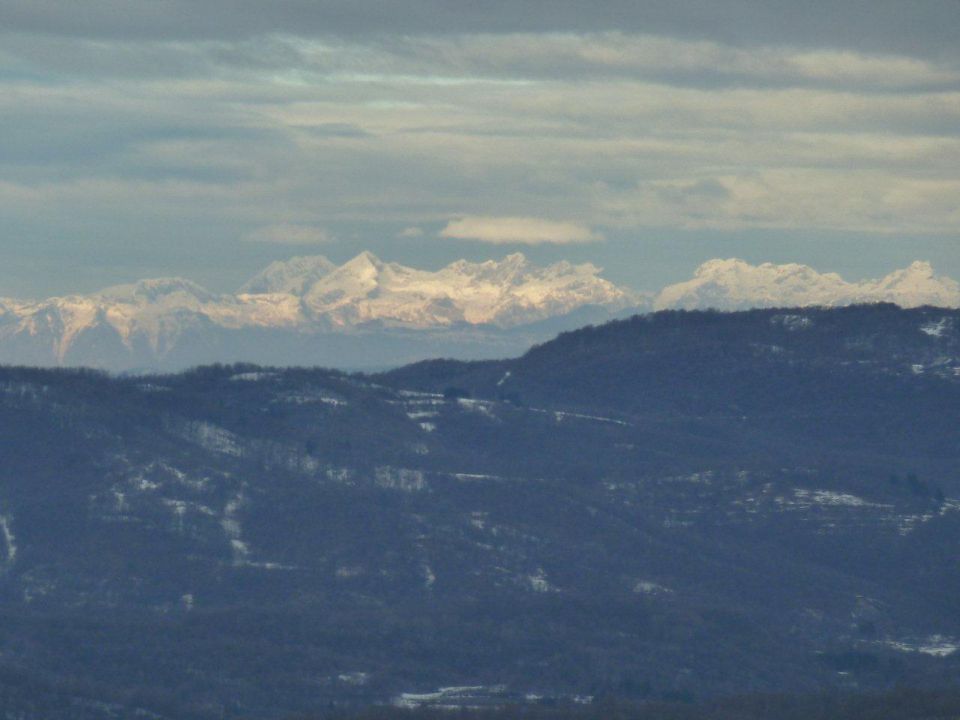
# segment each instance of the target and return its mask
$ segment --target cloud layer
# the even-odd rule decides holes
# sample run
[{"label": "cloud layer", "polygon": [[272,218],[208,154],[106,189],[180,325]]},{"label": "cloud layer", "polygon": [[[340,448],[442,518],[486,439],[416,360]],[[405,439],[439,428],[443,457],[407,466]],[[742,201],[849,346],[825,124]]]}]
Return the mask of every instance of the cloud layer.
[{"label": "cloud layer", "polygon": [[0,200],[1,247],[11,263],[35,244],[56,253],[68,244],[100,264],[118,248],[149,248],[161,264],[171,235],[182,238],[183,248],[223,248],[243,238],[285,243],[370,244],[364,228],[374,222],[389,239],[414,226],[453,242],[568,243],[606,237],[686,232],[859,233],[885,238],[918,233],[960,239],[960,52],[949,30],[960,24],[960,5],[934,1],[911,4],[907,23],[903,3],[831,3],[816,7],[752,0],[670,3],[491,2],[475,8],[436,0],[283,2],[270,9],[246,0],[159,3],[133,0],[119,13],[114,2],[95,0],[77,7],[57,2],[11,0],[0,11],[0,111],[5,117]]}]

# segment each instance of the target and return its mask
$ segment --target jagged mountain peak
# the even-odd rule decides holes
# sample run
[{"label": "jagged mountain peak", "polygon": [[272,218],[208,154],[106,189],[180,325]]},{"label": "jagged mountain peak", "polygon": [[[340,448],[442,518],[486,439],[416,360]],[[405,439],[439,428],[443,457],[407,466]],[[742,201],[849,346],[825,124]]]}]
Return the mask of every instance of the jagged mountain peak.
[{"label": "jagged mountain peak", "polygon": [[514,253],[507,256],[500,261],[489,261],[480,264],[475,275],[488,281],[507,283],[515,283],[525,276],[539,269],[534,268],[523,253]]},{"label": "jagged mountain peak", "polygon": [[779,264],[766,262],[755,265],[738,258],[717,258],[702,263],[694,272],[694,278],[720,278],[728,281],[736,277],[747,277],[755,280],[761,278],[774,279],[792,277],[841,279],[836,273],[821,273],[810,266],[798,263],[787,263]]},{"label": "jagged mountain peak", "polygon": [[106,302],[119,302],[140,304],[160,302],[172,296],[178,296],[180,300],[187,299],[202,302],[211,302],[216,300],[217,296],[196,283],[187,279],[176,277],[143,279],[133,283],[119,285],[110,287],[93,294],[93,298]]},{"label": "jagged mountain peak", "polygon": [[494,268],[508,266],[506,265],[515,266],[525,264],[529,261],[522,252],[516,252],[504,256],[501,260],[494,259],[490,259],[478,262],[474,262],[464,259],[460,259],[453,262],[446,266],[448,268],[462,270],[471,270],[481,268]]},{"label": "jagged mountain peak", "polygon": [[655,302],[657,308],[738,310],[752,307],[833,306],[867,302],[892,302],[908,308],[927,304],[949,307],[960,307],[960,286],[949,278],[936,275],[930,262],[919,260],[880,279],[848,282],[838,274],[830,272],[822,273],[809,266],[795,263],[781,264],[766,263],[753,265],[739,258],[709,260],[698,267],[692,279],[666,287],[658,295]]},{"label": "jagged mountain peak", "polygon": [[345,263],[345,265],[353,265],[374,266],[374,267],[382,265],[383,261],[375,254],[371,251],[367,250],[363,250]]},{"label": "jagged mountain peak", "polygon": [[292,257],[288,260],[273,262],[243,285],[238,292],[244,294],[284,293],[298,295],[303,294],[307,288],[319,279],[336,269],[337,265],[322,255]]},{"label": "jagged mountain peak", "polygon": [[935,270],[930,262],[917,260],[910,264],[908,267],[894,271],[877,281],[877,283],[885,283],[889,285],[900,285],[904,283],[909,283],[937,281],[943,280],[936,275]]},{"label": "jagged mountain peak", "polygon": [[948,277],[937,275],[931,263],[924,261],[916,261],[906,268],[895,271],[880,279],[863,283],[867,299],[893,302],[905,307],[911,307],[923,305],[932,305],[948,307],[960,307],[960,284]]},{"label": "jagged mountain peak", "polygon": [[453,274],[470,277],[473,281],[500,285],[505,288],[561,278],[571,282],[596,279],[602,269],[590,263],[574,264],[564,260],[543,266],[534,265],[523,253],[513,253],[500,260],[489,260],[475,263],[464,260],[455,261],[438,271],[438,275]]},{"label": "jagged mountain peak", "polygon": [[505,325],[520,325],[567,313],[585,305],[624,307],[634,301],[631,294],[598,277],[599,269],[590,264],[576,265],[561,262],[544,267],[535,266],[521,253],[477,263],[458,260],[436,271],[421,270],[382,260],[367,250],[319,278],[303,290],[301,299],[314,317],[325,317],[338,327],[375,322],[419,328],[440,327],[458,323]]},{"label": "jagged mountain peak", "polygon": [[743,269],[751,266],[743,260],[736,258],[716,258],[707,261],[698,266],[693,274],[698,277]]},{"label": "jagged mountain peak", "polygon": [[343,279],[378,286],[397,277],[407,277],[414,274],[427,272],[414,269],[395,262],[386,262],[370,251],[363,251],[333,270],[324,278],[331,283],[335,283]]},{"label": "jagged mountain peak", "polygon": [[907,269],[913,272],[920,272],[931,275],[933,274],[933,267],[931,263],[927,261],[914,260]]}]

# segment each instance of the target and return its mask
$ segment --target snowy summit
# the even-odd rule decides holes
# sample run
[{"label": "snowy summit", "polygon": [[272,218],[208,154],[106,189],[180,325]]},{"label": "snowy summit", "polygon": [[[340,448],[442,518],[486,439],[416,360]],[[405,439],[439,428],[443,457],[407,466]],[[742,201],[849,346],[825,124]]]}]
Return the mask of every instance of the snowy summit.
[{"label": "snowy summit", "polygon": [[656,296],[655,309],[716,309],[729,311],[761,307],[839,306],[860,303],[889,302],[905,307],[928,305],[947,307],[960,307],[960,285],[951,278],[936,275],[929,262],[916,261],[907,268],[895,271],[880,279],[849,282],[836,273],[821,273],[808,266],[800,264],[770,264],[752,265],[740,259],[715,259],[701,265],[690,280],[666,287]]},{"label": "snowy summit", "polygon": [[[460,260],[434,271],[413,268],[363,252],[339,266],[322,256],[297,257],[272,263],[233,294],[218,295],[182,278],[147,279],[85,295],[50,298],[42,301],[0,300],[0,362],[45,365],[90,365],[115,369],[188,366],[202,362],[248,360],[293,364],[360,362],[371,358],[370,344],[398,332],[442,335],[448,345],[432,347],[432,352],[467,357],[518,354],[532,343],[546,340],[558,331],[622,314],[657,309],[705,309],[736,310],[757,307],[828,306],[885,301],[908,307],[924,305],[960,307],[960,286],[952,279],[936,275],[929,263],[919,261],[877,280],[849,282],[834,273],[821,273],[803,264],[751,264],[739,259],[714,259],[699,266],[692,279],[665,287],[653,299],[603,279],[596,265],[561,262],[539,267],[519,253],[479,263]],[[345,355],[329,355],[329,348],[361,335],[369,345],[356,345]],[[381,344],[373,354],[392,361],[394,352]],[[425,348],[404,351],[406,362],[418,358]],[[305,349],[302,338],[324,338]],[[263,348],[277,348],[276,355],[263,355]]]}]

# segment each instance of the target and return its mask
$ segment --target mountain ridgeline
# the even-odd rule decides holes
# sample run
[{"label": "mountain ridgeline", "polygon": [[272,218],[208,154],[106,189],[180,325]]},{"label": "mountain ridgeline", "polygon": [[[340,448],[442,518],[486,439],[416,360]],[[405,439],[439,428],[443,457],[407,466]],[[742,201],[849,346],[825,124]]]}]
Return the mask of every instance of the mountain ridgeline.
[{"label": "mountain ridgeline", "polygon": [[435,271],[415,269],[364,252],[339,266],[322,256],[298,257],[271,264],[232,294],[215,294],[184,278],[149,279],[92,293],[34,301],[0,298],[0,363],[46,366],[90,366],[116,371],[173,371],[212,362],[249,362],[287,366],[308,365],[361,369],[392,367],[432,357],[489,358],[514,356],[564,330],[655,309],[745,309],[753,307],[834,306],[884,301],[907,307],[923,306],[960,307],[960,286],[951,278],[936,275],[929,263],[916,262],[881,279],[855,282],[799,264],[753,266],[740,260],[712,260],[699,266],[691,280],[668,286],[655,295],[639,293],[606,281],[594,265],[559,262],[539,267],[519,253],[479,263],[460,260]]},{"label": "mountain ridgeline", "polygon": [[703,700],[741,693],[887,689],[899,686],[956,686],[960,672],[960,310],[880,304],[830,309],[768,309],[734,313],[665,311],[567,332],[515,359],[477,362],[430,361],[371,376],[318,369],[215,365],[178,374],[117,377],[87,370],[0,369],[0,694],[14,711],[53,718],[275,718],[385,702],[405,707]]}]

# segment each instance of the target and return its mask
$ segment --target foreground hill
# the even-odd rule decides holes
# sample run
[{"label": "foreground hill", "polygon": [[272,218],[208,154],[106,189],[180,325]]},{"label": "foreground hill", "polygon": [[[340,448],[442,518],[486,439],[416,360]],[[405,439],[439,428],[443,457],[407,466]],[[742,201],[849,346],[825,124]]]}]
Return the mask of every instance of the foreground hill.
[{"label": "foreground hill", "polygon": [[33,689],[56,717],[274,717],[344,704],[452,705],[616,696],[637,699],[711,698],[734,693],[956,684],[960,677],[960,311],[880,305],[830,310],[761,310],[735,314],[666,312],[568,333],[513,360],[479,363],[431,362],[374,377],[320,370],[214,366],[178,374],[118,379],[87,371],[0,368],[0,690],[19,700]]}]

